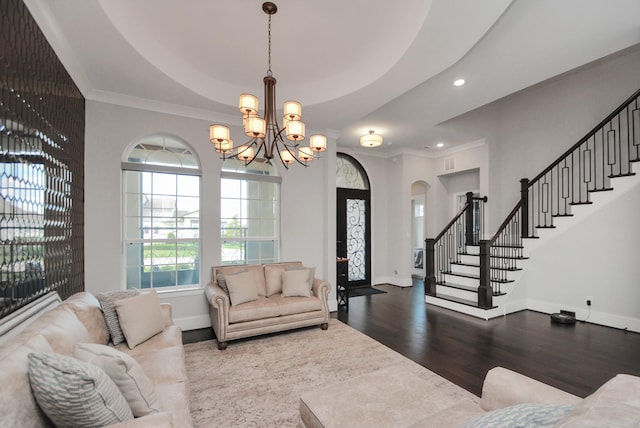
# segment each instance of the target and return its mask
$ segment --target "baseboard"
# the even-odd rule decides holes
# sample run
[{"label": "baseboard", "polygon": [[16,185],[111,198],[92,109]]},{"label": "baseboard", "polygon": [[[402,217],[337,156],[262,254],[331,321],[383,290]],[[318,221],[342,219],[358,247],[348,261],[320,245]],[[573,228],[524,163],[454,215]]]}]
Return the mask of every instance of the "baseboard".
[{"label": "baseboard", "polygon": [[373,285],[382,284],[390,284],[401,287],[410,287],[414,284],[411,277],[407,278],[391,277],[377,277],[373,283]]},{"label": "baseboard", "polygon": [[640,319],[628,317],[620,316],[613,314],[595,311],[593,309],[589,312],[589,308],[577,307],[555,303],[528,299],[526,308],[539,312],[550,314],[559,312],[561,309],[575,312],[577,320],[619,329],[640,333]]},{"label": "baseboard", "polygon": [[208,315],[200,315],[196,316],[178,318],[174,318],[174,324],[181,328],[184,331],[194,330],[204,328],[211,328],[211,323],[210,319]]}]

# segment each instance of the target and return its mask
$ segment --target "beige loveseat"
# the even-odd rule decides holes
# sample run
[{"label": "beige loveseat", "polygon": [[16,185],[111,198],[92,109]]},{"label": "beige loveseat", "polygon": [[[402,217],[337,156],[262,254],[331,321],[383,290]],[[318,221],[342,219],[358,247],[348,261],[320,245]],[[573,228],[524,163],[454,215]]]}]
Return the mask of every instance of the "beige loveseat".
[{"label": "beige loveseat", "polygon": [[[62,303],[55,292],[27,307],[20,322],[3,320],[0,341],[0,383],[2,390],[0,398],[0,427],[52,427],[52,423],[40,408],[32,393],[28,372],[28,353],[60,354],[73,357],[76,344],[108,344],[110,336],[99,302],[93,295],[85,292],[73,295]],[[160,304],[164,330],[130,350],[125,342],[114,347],[134,358],[142,369],[147,378],[151,380],[160,409],[154,413],[114,425],[120,427],[191,427],[192,423],[189,405],[189,388],[187,380],[181,329],[173,324],[170,304]]]},{"label": "beige loveseat", "polygon": [[[308,296],[290,296],[283,287],[284,277],[293,277],[292,271],[300,271],[305,269],[300,261],[259,265],[219,266],[212,268],[212,280],[205,289],[205,294],[210,306],[211,323],[217,339],[219,349],[226,349],[227,341],[308,326],[320,325],[323,330],[327,329],[330,316],[328,304],[328,295],[330,291],[330,284],[326,281],[315,278],[311,269],[308,283],[309,291]],[[221,287],[221,283],[228,283],[230,279],[238,278],[236,275],[251,279],[244,286],[252,288],[253,297],[242,303],[234,302],[234,289],[229,293]],[[241,301],[247,300],[245,295]]]},{"label": "beige loveseat", "polygon": [[[496,367],[488,371],[483,386],[481,399],[476,400],[458,399],[439,393],[439,384],[417,379],[412,372],[396,367],[390,367],[304,394],[300,401],[300,427],[312,428],[349,426],[353,428],[390,427],[430,428],[520,426],[549,426],[567,428],[604,427],[625,427],[636,428],[640,426],[640,377],[619,374],[607,382],[591,395],[583,399],[505,368]],[[348,396],[348,405],[344,404]]]}]

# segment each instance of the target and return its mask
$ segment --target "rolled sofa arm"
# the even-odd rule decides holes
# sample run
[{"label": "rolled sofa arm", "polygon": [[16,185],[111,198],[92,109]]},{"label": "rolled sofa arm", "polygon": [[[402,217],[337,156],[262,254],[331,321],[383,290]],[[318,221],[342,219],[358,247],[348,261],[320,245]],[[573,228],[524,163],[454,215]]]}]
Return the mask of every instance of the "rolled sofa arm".
[{"label": "rolled sofa arm", "polygon": [[323,298],[329,295],[331,287],[330,283],[324,280],[318,279],[319,278],[314,278],[312,289],[314,296],[319,297],[323,297]]},{"label": "rolled sofa arm", "polygon": [[576,396],[518,373],[502,367],[496,367],[488,371],[483,385],[480,406],[483,410],[488,411],[494,410],[518,404],[527,403],[572,404],[579,403],[582,399]]},{"label": "rolled sofa arm", "polygon": [[205,288],[205,295],[209,304],[210,310],[210,316],[212,327],[219,342],[226,342],[226,329],[229,324],[229,317],[230,301],[229,297],[216,282],[210,282]]}]

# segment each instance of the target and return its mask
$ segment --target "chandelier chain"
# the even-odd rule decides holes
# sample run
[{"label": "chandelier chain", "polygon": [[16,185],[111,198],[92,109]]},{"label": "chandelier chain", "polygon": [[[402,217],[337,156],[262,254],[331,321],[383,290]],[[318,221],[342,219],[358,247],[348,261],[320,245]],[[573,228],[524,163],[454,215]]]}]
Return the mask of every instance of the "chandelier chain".
[{"label": "chandelier chain", "polygon": [[271,20],[272,16],[273,15],[269,14],[268,21],[268,67],[267,74],[268,76],[272,76],[271,63]]}]

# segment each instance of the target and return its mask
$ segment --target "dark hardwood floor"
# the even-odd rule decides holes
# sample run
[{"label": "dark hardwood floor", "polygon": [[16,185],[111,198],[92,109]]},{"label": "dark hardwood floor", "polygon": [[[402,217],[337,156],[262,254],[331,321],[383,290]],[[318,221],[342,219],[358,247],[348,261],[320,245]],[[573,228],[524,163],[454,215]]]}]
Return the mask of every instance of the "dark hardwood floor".
[{"label": "dark hardwood floor", "polygon": [[425,304],[423,281],[415,281],[413,287],[403,288],[390,285],[375,286],[389,293],[350,298],[349,311],[340,310],[337,314],[338,319],[480,397],[482,384],[487,371],[496,366],[505,367],[582,397],[589,395],[615,374],[626,373],[640,376],[640,334],[587,323],[564,325],[551,323],[549,315],[530,311],[523,311],[486,321],[445,309]]},{"label": "dark hardwood floor", "polygon": [[[549,315],[530,311],[524,311],[487,321],[426,304],[424,300],[424,289],[422,281],[415,281],[413,287],[403,288],[390,285],[375,286],[388,293],[350,298],[349,312],[341,310],[331,315],[347,324],[480,397],[486,371],[496,366],[503,366],[581,397],[587,396],[616,374],[625,373],[640,376],[640,334],[587,323],[578,323],[574,325],[551,324]],[[212,328],[183,332],[184,343],[214,338]]]}]

